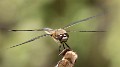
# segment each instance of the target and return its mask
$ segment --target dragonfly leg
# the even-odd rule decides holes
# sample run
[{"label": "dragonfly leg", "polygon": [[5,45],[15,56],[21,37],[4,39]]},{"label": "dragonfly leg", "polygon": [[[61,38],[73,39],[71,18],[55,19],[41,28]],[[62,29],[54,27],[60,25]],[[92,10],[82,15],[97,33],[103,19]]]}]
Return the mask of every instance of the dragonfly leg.
[{"label": "dragonfly leg", "polygon": [[66,46],[70,49],[71,49],[67,43],[65,42],[64,42]]},{"label": "dragonfly leg", "polygon": [[62,44],[64,49],[65,49],[65,44],[64,43]]}]

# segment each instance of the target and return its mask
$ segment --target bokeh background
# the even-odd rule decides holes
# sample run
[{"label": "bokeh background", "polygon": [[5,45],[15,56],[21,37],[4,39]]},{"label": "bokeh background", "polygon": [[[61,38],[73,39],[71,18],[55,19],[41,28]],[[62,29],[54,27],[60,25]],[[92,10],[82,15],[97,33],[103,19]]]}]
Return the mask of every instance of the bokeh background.
[{"label": "bokeh background", "polygon": [[62,57],[58,56],[59,53],[58,48],[58,44],[54,42],[52,38],[48,37],[41,38],[35,41],[25,44],[21,46],[9,49],[7,49],[11,46],[21,43],[39,35],[41,35],[45,33],[43,32],[11,32],[7,30],[16,29],[39,29],[47,27],[53,28],[54,29],[63,27],[68,24],[72,22],[80,20],[100,13],[104,13],[104,14],[100,16],[82,23],[76,25],[68,29],[69,30],[104,30],[108,32],[103,33],[77,32],[73,32],[69,33],[70,37],[68,41],[69,46],[77,53],[79,57],[78,58],[76,62],[75,67],[120,67],[120,32],[119,27],[120,29],[120,22],[119,24],[120,18],[120,1],[118,0],[0,0],[0,67],[54,67],[57,63]]}]

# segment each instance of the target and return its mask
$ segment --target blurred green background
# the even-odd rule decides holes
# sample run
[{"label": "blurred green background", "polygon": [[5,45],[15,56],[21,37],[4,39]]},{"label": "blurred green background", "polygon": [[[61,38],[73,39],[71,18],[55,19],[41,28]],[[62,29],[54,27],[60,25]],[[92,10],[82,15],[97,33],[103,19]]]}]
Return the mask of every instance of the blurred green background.
[{"label": "blurred green background", "polygon": [[100,13],[105,11],[105,15],[98,17],[76,25],[68,29],[69,30],[107,30],[107,32],[103,33],[94,33],[86,32],[88,33],[77,32],[73,32],[69,33],[70,37],[68,41],[69,46],[79,55],[75,65],[75,67],[120,67],[120,32],[119,27],[120,29],[120,22],[119,24],[120,18],[120,1],[118,0],[0,0],[0,67],[54,67],[61,58],[61,57],[58,56],[59,52],[58,51],[58,44],[53,41],[50,37],[46,37],[38,39],[38,40],[25,44],[21,46],[10,49],[6,49],[12,46],[21,43],[39,35],[41,35],[45,33],[43,32],[10,32],[7,30],[16,29],[38,29],[42,28],[49,27],[54,29],[62,27],[72,22],[80,20]]}]

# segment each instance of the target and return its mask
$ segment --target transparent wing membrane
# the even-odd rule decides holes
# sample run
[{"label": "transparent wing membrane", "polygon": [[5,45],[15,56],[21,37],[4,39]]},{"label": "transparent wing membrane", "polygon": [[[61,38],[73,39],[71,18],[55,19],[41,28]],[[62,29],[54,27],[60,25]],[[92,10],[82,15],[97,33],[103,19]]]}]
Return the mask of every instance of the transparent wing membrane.
[{"label": "transparent wing membrane", "polygon": [[100,14],[102,13],[98,14],[94,16],[89,17],[78,21],[71,23],[63,27],[63,29],[66,29],[79,23],[85,21],[89,20],[98,16],[100,16],[104,14],[105,13]]},{"label": "transparent wing membrane", "polygon": [[71,31],[73,30],[69,31],[66,32],[107,32],[105,31],[100,31],[90,30],[86,30],[82,31],[84,30],[76,31]]},{"label": "transparent wing membrane", "polygon": [[11,48],[19,46],[33,41],[42,37],[49,36],[51,34],[43,34],[45,35],[38,36],[29,40],[24,42],[10,47]]},{"label": "transparent wing membrane", "polygon": [[37,30],[8,30],[11,31],[15,31],[13,32],[20,31],[39,31]]},{"label": "transparent wing membrane", "polygon": [[43,31],[52,30],[54,29],[48,28],[43,28],[41,29],[30,30],[8,30],[11,31],[15,31],[13,32],[22,31]]},{"label": "transparent wing membrane", "polygon": [[41,30],[37,29],[39,30],[8,30],[11,31],[17,32],[22,31],[43,31],[45,30]]}]

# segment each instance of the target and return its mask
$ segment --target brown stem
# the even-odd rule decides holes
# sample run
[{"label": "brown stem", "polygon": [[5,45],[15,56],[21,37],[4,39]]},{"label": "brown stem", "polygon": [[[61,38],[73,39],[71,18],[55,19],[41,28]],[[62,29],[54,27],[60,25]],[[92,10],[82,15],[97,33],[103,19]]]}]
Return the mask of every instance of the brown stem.
[{"label": "brown stem", "polygon": [[73,67],[75,63],[77,58],[78,58],[78,56],[75,51],[74,53],[73,51],[69,49],[65,49],[58,55],[62,55],[63,57],[57,64],[55,67]]}]

